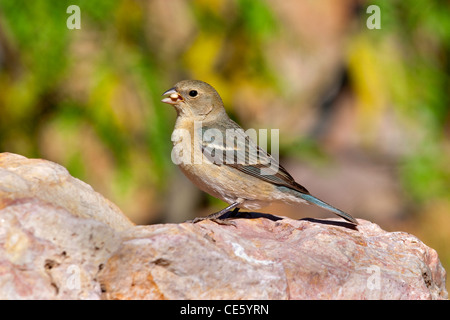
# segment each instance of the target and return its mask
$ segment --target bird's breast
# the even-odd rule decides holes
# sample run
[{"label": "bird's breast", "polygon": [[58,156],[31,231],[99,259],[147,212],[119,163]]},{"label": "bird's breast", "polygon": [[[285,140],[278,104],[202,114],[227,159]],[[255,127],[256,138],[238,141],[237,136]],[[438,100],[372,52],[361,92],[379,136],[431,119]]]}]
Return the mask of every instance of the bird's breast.
[{"label": "bird's breast", "polygon": [[242,172],[225,164],[214,164],[202,153],[202,134],[200,130],[195,131],[192,123],[187,123],[183,121],[178,121],[172,136],[173,147],[172,152],[172,161],[178,165],[187,178],[203,191],[228,203],[232,203],[240,199],[245,199],[244,204],[240,207],[248,209],[256,209],[266,205],[271,200],[274,189],[273,185],[262,180]]}]

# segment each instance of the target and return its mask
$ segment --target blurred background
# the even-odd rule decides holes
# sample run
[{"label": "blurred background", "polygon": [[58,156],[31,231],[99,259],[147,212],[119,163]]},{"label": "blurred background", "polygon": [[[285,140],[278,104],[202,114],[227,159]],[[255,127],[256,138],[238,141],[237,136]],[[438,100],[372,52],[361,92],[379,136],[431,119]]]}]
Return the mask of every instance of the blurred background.
[{"label": "blurred background", "polygon": [[[160,102],[162,93],[181,79],[200,79],[213,85],[221,95],[230,116],[245,128],[280,129],[280,155],[283,166],[313,194],[357,217],[373,221],[386,230],[411,232],[437,251],[446,270],[450,268],[450,5],[448,1],[283,0],[170,0],[98,0],[94,1],[0,0],[0,152],[11,152],[34,158],[44,158],[65,166],[71,173],[117,204],[132,221],[139,224],[178,222],[222,209],[225,204],[202,193],[185,178],[171,161],[171,136],[176,114],[172,107]],[[292,207],[278,205],[260,211],[297,218],[335,216],[312,206]],[[81,29],[69,30],[66,26],[68,5],[79,5],[81,12]],[[367,7],[373,4],[380,6],[381,29],[367,29]]]}]

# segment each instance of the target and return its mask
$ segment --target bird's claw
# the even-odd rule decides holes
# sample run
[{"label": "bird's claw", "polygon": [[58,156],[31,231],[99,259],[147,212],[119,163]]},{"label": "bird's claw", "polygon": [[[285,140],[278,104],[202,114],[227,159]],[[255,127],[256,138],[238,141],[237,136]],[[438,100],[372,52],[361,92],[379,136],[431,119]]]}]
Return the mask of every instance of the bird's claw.
[{"label": "bird's claw", "polygon": [[228,219],[213,218],[203,217],[197,217],[192,220],[188,220],[185,222],[195,223],[193,224],[200,222],[200,221],[209,220],[221,225],[230,225],[236,227],[237,227],[235,222]]}]

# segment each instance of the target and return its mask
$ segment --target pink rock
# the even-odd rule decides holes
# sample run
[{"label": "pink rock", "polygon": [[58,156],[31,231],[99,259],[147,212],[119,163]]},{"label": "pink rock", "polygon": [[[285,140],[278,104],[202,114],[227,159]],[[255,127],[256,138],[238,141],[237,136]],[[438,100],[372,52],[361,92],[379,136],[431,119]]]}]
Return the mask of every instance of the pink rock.
[{"label": "pink rock", "polygon": [[335,220],[293,220],[287,218],[275,221],[266,218],[248,219],[235,219],[237,227],[224,226],[208,221],[193,225],[188,223],[137,227],[124,232],[122,246],[107,262],[98,277],[105,291],[103,297],[109,299],[334,299],[446,299],[445,280],[445,271],[440,263],[436,252],[422,243],[419,239],[407,233],[383,231],[375,224],[362,220],[356,230],[349,228],[349,224]]},{"label": "pink rock", "polygon": [[7,207],[0,210],[0,299],[99,299],[101,295],[101,286],[95,278],[102,264],[118,247],[120,243],[120,238],[117,232],[104,223],[88,218],[80,218],[63,209],[36,199],[23,199],[9,203]]},{"label": "pink rock", "polygon": [[0,299],[99,299],[101,295],[101,288],[95,277],[100,267],[120,245],[120,230],[134,226],[116,206],[96,192],[88,185],[70,175],[65,168],[52,162],[39,159],[30,159],[10,153],[0,153]]}]

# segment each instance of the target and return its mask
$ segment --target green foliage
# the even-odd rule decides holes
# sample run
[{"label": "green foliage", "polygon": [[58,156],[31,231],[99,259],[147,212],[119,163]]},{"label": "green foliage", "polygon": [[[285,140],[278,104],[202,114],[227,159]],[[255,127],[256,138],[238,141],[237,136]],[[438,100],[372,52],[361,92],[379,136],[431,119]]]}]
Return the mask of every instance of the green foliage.
[{"label": "green foliage", "polygon": [[[450,6],[443,1],[432,1],[421,0],[413,2],[395,1],[378,1],[374,2],[381,7],[383,21],[382,36],[378,36],[377,42],[383,37],[394,37],[402,40],[401,54],[396,62],[397,68],[384,71],[394,76],[388,83],[392,101],[397,106],[397,110],[416,125],[416,130],[422,138],[412,143],[413,152],[406,155],[402,161],[400,169],[402,180],[407,190],[419,201],[426,202],[438,199],[450,199],[450,170],[448,164],[450,160],[450,154],[448,150],[448,133],[450,114],[449,110],[450,100],[448,93],[450,88],[450,59]],[[402,72],[397,74],[398,66],[401,66]],[[379,55],[386,54],[381,51]]]}]

